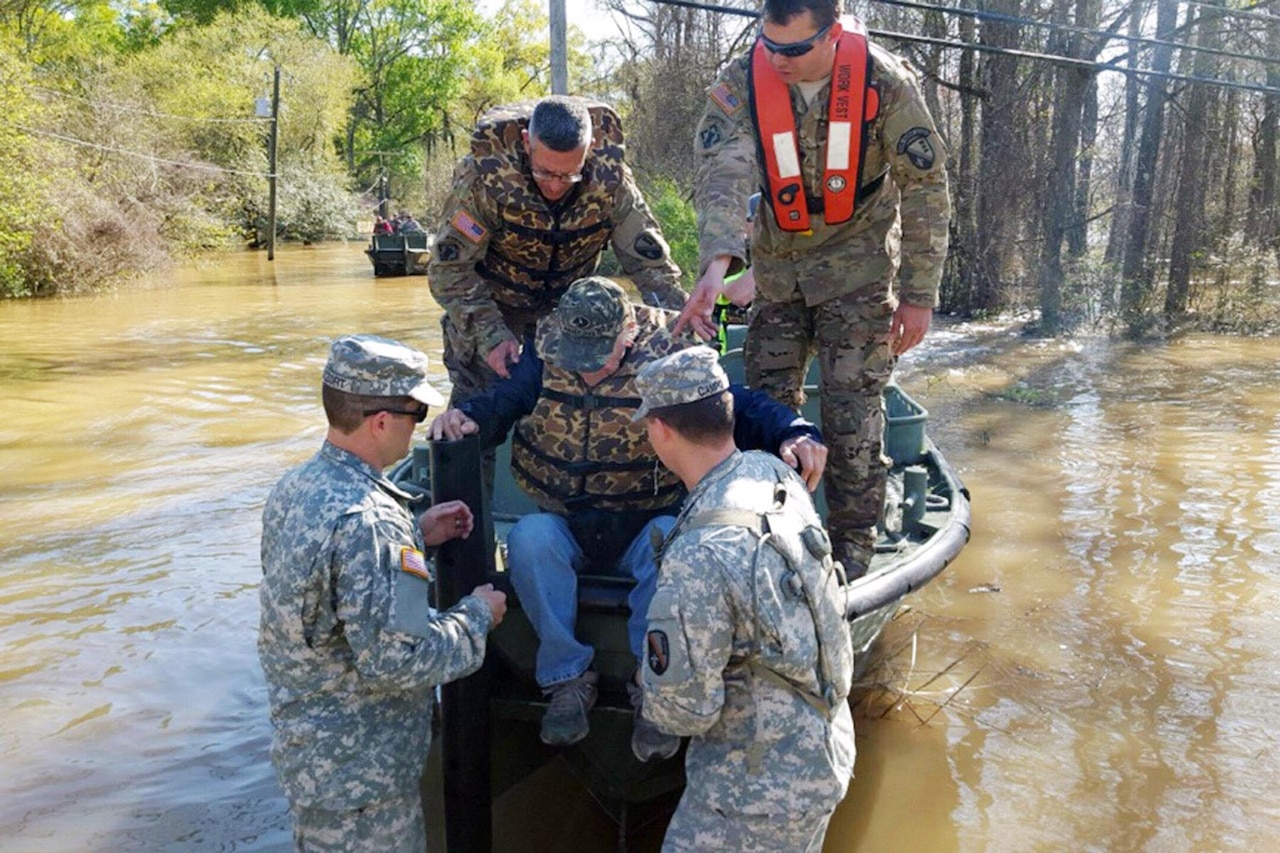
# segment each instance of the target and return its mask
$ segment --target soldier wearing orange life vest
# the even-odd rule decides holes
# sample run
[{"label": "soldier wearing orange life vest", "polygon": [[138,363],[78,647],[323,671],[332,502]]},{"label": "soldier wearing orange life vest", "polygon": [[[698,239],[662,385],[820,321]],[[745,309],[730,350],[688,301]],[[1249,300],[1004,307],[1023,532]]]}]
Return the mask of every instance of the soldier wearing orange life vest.
[{"label": "soldier wearing orange life vest", "polygon": [[832,450],[826,483],[830,527],[836,556],[854,576],[866,570],[883,510],[887,466],[881,448],[885,419],[880,395],[900,354],[919,343],[927,332],[946,256],[950,210],[943,147],[913,71],[901,59],[870,42],[861,21],[840,15],[840,0],[765,0],[759,36],[751,49],[728,65],[711,87],[695,140],[701,276],[680,320],[702,325],[724,287],[724,277],[740,268],[748,253],[742,222],[750,194],[759,188],[764,196],[749,237],[756,299],[745,347],[747,382],[791,406],[800,407],[809,359],[820,358],[822,424]]}]

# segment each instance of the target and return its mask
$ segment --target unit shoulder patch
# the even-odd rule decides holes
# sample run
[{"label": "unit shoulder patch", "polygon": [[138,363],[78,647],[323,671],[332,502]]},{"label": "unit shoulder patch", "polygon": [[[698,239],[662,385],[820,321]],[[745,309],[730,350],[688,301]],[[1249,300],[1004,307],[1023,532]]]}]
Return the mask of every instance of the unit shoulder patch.
[{"label": "unit shoulder patch", "polygon": [[455,240],[444,240],[437,244],[435,248],[435,255],[441,261],[448,262],[457,260],[461,253],[461,248]]},{"label": "unit shoulder patch", "polygon": [[896,148],[898,154],[905,154],[914,166],[923,171],[927,171],[933,167],[936,156],[935,151],[929,139],[931,132],[928,128],[917,126],[911,128],[902,134],[898,141]]},{"label": "unit shoulder patch", "polygon": [[647,232],[643,232],[637,236],[633,244],[633,248],[638,256],[651,260],[659,260],[664,256],[663,247],[653,235]]}]

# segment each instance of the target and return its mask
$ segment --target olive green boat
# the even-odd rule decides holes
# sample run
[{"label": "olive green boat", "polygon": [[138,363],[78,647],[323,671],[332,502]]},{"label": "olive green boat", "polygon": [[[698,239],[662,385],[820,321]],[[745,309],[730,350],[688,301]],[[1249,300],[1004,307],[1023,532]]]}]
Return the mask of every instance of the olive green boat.
[{"label": "olive green boat", "polygon": [[[548,747],[539,740],[539,723],[546,704],[533,677],[537,639],[513,592],[505,568],[505,536],[517,519],[538,509],[515,485],[509,470],[509,444],[499,448],[492,501],[485,499],[480,479],[481,451],[476,438],[419,446],[391,472],[392,479],[407,490],[429,493],[434,501],[459,498],[480,509],[474,535],[442,546],[437,558],[439,607],[446,607],[480,583],[491,583],[507,592],[509,607],[505,620],[491,635],[486,663],[479,673],[442,688],[441,733],[444,780],[445,833],[448,851],[489,851],[492,837],[489,822],[493,800],[549,762],[560,757],[619,826],[619,843],[624,846],[629,826],[642,824],[642,815],[655,809],[670,811],[683,784],[683,750],[666,762],[640,763],[629,750],[633,716],[624,688],[636,665],[628,647],[626,594],[632,582],[606,572],[580,575],[577,635],[596,650],[593,667],[600,675],[600,700],[591,713],[590,735],[567,749]],[[867,574],[849,584],[847,613],[859,670],[865,667],[871,647],[904,598],[936,577],[959,553],[969,538],[970,510],[967,489],[925,433],[927,412],[893,383],[884,393],[888,419],[884,450],[892,460],[885,523]],[[732,347],[722,360],[732,380],[742,381],[741,350]],[[805,415],[816,422],[816,387],[812,387]],[[741,330],[730,329],[730,344],[741,341]]]},{"label": "olive green boat", "polygon": [[431,255],[434,235],[422,232],[414,232],[402,234],[383,234],[373,235],[365,254],[370,259],[375,277],[384,277],[410,275],[425,275]]}]

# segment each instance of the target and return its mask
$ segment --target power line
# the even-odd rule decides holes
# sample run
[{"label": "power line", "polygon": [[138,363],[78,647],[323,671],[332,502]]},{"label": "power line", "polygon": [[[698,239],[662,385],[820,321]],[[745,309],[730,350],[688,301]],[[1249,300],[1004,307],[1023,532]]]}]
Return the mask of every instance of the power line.
[{"label": "power line", "polygon": [[162,113],[128,105],[92,99],[82,96],[38,86],[31,86],[31,90],[69,99],[77,100],[88,103],[96,107],[101,107],[122,112],[129,112],[157,118],[176,119],[194,122],[213,123],[263,123],[271,121],[269,117],[231,118],[201,117]]},{"label": "power line", "polygon": [[1120,66],[1083,59],[976,43],[956,42],[943,39],[872,29],[868,29],[869,35],[903,41],[917,42],[955,49],[976,51],[1043,61],[1101,72],[1113,72],[1141,78],[1145,77],[1256,92],[1269,95],[1280,95],[1280,87],[1272,87],[1260,84],[1252,84],[1166,72]]},{"label": "power line", "polygon": [[260,178],[270,178],[271,174],[225,168],[191,161],[180,161],[157,157],[146,153],[104,145],[16,124],[12,126],[25,133],[54,139],[78,146],[120,154],[156,163],[212,172]]},{"label": "power line", "polygon": [[[939,38],[888,31],[869,27],[868,34],[880,38],[890,38],[898,41],[922,43],[950,49],[969,50],[1043,61],[1102,72],[1106,71],[1135,76],[1178,81],[1261,93],[1271,95],[1280,95],[1280,88],[1257,84],[1246,83],[1121,66],[1084,59],[977,43],[959,42]],[[670,5],[758,19],[759,14],[754,11],[688,0],[651,0],[660,5]],[[940,7],[931,7],[941,12],[953,12],[957,10]],[[888,2],[888,0],[872,0],[872,2]],[[1188,45],[1176,45],[1187,48],[1193,47]]]},{"label": "power line", "polygon": [[1047,30],[1097,36],[1108,40],[1113,39],[1141,45],[1164,46],[1238,59],[1280,65],[1280,57],[1270,57],[1239,53],[1184,43],[1138,36],[1133,36],[1069,24],[1039,21],[992,12],[956,7],[944,7],[905,0],[871,0],[886,5],[925,11],[937,11],[964,17],[1034,27]]},{"label": "power line", "polygon": [[[1214,10],[1224,16],[1237,17],[1274,23],[1280,22],[1280,17],[1273,10],[1266,13],[1258,12],[1247,9],[1231,9],[1209,2],[1201,2],[1201,0],[1180,0],[1188,5],[1210,9]],[[1253,8],[1271,8],[1262,4],[1256,4]]]}]

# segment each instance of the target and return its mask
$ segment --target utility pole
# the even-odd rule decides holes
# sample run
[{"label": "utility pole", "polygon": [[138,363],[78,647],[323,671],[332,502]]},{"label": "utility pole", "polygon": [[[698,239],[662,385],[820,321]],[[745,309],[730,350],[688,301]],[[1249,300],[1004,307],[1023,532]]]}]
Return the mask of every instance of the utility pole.
[{"label": "utility pole", "polygon": [[269,206],[268,229],[268,261],[274,261],[276,229],[277,183],[277,155],[280,79],[280,65],[274,66],[270,133],[269,138]]},{"label": "utility pole", "polygon": [[549,0],[550,48],[551,80],[552,95],[568,95],[567,60],[566,19],[565,0]]}]

